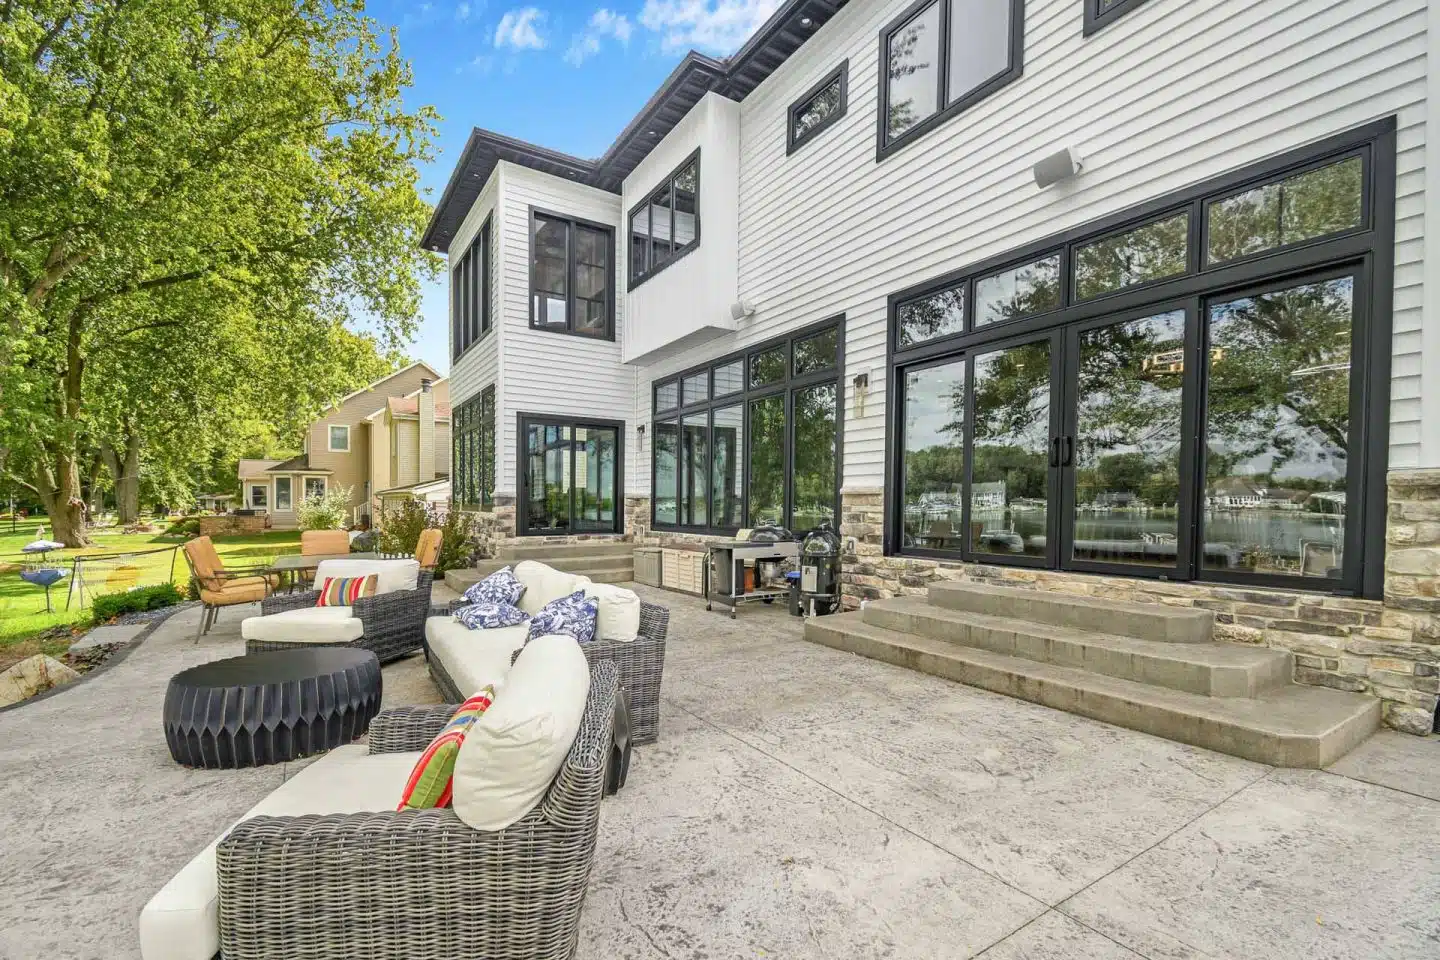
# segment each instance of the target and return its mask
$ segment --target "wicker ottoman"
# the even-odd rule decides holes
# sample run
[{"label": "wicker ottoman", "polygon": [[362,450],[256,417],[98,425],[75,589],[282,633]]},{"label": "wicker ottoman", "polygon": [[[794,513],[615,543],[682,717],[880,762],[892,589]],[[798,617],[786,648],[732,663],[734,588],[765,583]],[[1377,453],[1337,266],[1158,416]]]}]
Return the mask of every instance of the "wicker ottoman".
[{"label": "wicker ottoman", "polygon": [[312,648],[253,654],[211,662],[181,672],[170,679],[162,715],[166,738],[173,759],[186,766],[210,768],[238,768],[283,762],[331,749],[363,736],[380,707],[383,677],[374,652],[344,647],[330,649]]}]

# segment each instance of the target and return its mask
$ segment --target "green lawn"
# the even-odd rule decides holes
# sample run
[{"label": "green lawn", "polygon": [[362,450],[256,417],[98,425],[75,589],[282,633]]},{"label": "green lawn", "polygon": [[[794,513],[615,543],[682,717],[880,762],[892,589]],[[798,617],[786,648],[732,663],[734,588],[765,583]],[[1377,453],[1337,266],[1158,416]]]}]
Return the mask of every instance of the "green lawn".
[{"label": "green lawn", "polygon": [[[29,642],[35,635],[56,626],[87,624],[90,616],[88,601],[92,595],[162,582],[171,575],[171,555],[170,551],[137,558],[135,563],[91,568],[86,574],[86,605],[82,608],[77,600],[65,609],[69,577],[58,582],[51,590],[55,613],[45,614],[44,590],[20,579],[17,565],[21,560],[20,548],[35,538],[36,521],[30,521],[15,534],[9,533],[9,522],[0,525],[0,669],[8,662],[38,650],[52,654],[66,650],[69,640],[57,639],[35,644]],[[299,553],[299,531],[284,531],[251,536],[215,537],[216,548],[225,563],[231,567],[267,564],[279,555]],[[101,533],[94,534],[95,548],[59,551],[49,554],[49,564],[69,571],[71,558],[80,555],[102,555],[176,547],[183,542],[180,538],[151,534]],[[182,554],[174,556],[173,581],[184,590],[188,586],[189,572]]]}]

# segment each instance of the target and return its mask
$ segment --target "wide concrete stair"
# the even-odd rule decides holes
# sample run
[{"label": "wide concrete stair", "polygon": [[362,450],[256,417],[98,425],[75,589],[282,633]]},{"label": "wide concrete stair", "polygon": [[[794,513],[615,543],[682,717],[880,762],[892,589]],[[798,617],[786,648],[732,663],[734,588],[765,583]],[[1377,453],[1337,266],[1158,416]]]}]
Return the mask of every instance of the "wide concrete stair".
[{"label": "wide concrete stair", "polygon": [[472,584],[505,566],[511,566],[523,560],[537,560],[561,571],[588,576],[596,582],[623,583],[634,580],[633,544],[621,541],[591,541],[572,544],[523,543],[498,547],[496,558],[479,562],[474,568],[448,571],[445,576],[446,586],[460,594]]},{"label": "wide concrete stair", "polygon": [[1105,600],[1015,588],[955,583],[932,585],[928,597],[870,601],[862,611],[807,620],[805,637],[818,643],[1151,734],[1277,766],[1317,768],[1332,763],[1374,732],[1380,722],[1380,703],[1374,697],[1293,683],[1293,657],[1286,651],[1213,641],[1213,613],[1199,609]]}]

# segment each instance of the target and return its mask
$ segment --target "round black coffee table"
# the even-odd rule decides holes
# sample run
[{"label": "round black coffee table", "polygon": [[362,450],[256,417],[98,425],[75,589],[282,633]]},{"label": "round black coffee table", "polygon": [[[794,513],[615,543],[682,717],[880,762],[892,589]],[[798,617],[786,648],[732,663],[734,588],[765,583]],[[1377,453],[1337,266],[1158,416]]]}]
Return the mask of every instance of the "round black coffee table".
[{"label": "round black coffee table", "polygon": [[182,671],[170,679],[164,706],[164,731],[172,757],[183,765],[207,768],[238,768],[283,762],[344,745],[364,734],[380,706],[383,677],[374,652],[343,646],[335,649],[311,648],[254,654],[215,661]]}]

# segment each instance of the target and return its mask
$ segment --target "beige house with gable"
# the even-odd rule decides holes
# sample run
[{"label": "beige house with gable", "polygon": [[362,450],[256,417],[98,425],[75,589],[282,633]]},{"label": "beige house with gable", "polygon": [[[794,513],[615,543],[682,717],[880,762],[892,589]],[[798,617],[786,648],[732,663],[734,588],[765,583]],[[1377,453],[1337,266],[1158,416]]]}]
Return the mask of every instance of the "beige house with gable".
[{"label": "beige house with gable", "polygon": [[419,497],[434,502],[449,501],[450,441],[449,382],[425,362],[416,362],[347,396],[325,410],[306,430],[301,454],[284,460],[242,458],[238,469],[241,493],[238,509],[266,514],[272,528],[285,529],[297,526],[295,508],[304,497],[321,494],[333,487],[349,488],[351,523],[360,524],[376,515],[381,503]]}]

